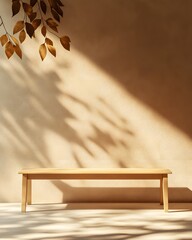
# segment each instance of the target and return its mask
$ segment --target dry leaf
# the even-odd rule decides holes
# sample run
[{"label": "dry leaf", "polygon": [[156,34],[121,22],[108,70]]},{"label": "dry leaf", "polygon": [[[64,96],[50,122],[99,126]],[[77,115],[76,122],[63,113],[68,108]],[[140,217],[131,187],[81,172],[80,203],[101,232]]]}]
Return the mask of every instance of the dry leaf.
[{"label": "dry leaf", "polygon": [[19,39],[22,44],[26,38],[26,35],[25,30],[22,30],[19,35]]},{"label": "dry leaf", "polygon": [[20,45],[13,45],[13,48],[16,54],[22,59],[22,52],[20,47],[18,46]]},{"label": "dry leaf", "polygon": [[31,22],[36,18],[37,14],[36,12],[33,12],[28,16]]},{"label": "dry leaf", "polygon": [[68,37],[70,36],[63,36],[62,39],[63,37],[66,41],[71,42],[70,38]]},{"label": "dry leaf", "polygon": [[20,11],[20,7],[21,7],[20,1],[13,1],[12,4],[12,16],[14,16]]},{"label": "dry leaf", "polygon": [[53,9],[51,9],[51,12],[55,20],[58,20],[56,21],[60,22],[60,17],[58,13]]},{"label": "dry leaf", "polygon": [[46,56],[47,52],[47,50],[45,44],[41,44],[39,48],[39,53],[41,57],[42,61],[43,61]]},{"label": "dry leaf", "polygon": [[62,17],[63,17],[63,11],[57,4],[55,8],[54,8],[57,13]]},{"label": "dry leaf", "polygon": [[53,41],[51,39],[47,38],[45,38],[45,42],[48,46],[49,45],[53,46]]},{"label": "dry leaf", "polygon": [[56,32],[58,32],[58,31],[57,27],[49,27]]},{"label": "dry leaf", "polygon": [[18,21],[15,25],[13,29],[13,34],[14,34],[20,31],[24,28],[24,21]]},{"label": "dry leaf", "polygon": [[44,1],[42,0],[40,2],[41,10],[42,10],[44,14],[46,14],[47,8],[47,7]]},{"label": "dry leaf", "polygon": [[47,47],[50,53],[55,57],[56,57],[56,49],[51,45],[47,45]]},{"label": "dry leaf", "polygon": [[0,39],[1,41],[1,45],[3,46],[7,43],[8,39],[7,35],[5,34],[3,35],[2,35]]},{"label": "dry leaf", "polygon": [[43,35],[45,38],[46,34],[47,31],[45,26],[43,26],[41,30],[42,35]]},{"label": "dry leaf", "polygon": [[64,6],[62,2],[59,0],[48,0],[51,7],[51,9],[53,9],[61,16],[63,16],[63,12],[61,8],[59,7],[62,6],[60,7]]},{"label": "dry leaf", "polygon": [[32,24],[35,30],[39,27],[41,23],[41,19],[36,19],[34,20],[33,20]]},{"label": "dry leaf", "polygon": [[46,23],[47,23],[49,27],[57,27],[58,25],[52,18],[48,18],[46,21]]},{"label": "dry leaf", "polygon": [[23,3],[23,8],[25,12],[28,16],[31,14],[32,14],[33,10],[32,6],[27,3]]},{"label": "dry leaf", "polygon": [[70,51],[70,42],[71,42],[69,37],[68,36],[64,36],[60,38],[60,41],[62,45],[66,50]]},{"label": "dry leaf", "polygon": [[57,5],[64,6],[62,2],[60,0],[56,0],[56,2],[59,4]]},{"label": "dry leaf", "polygon": [[8,41],[5,47],[5,53],[8,59],[13,55],[14,51],[14,49],[12,44],[9,40],[9,43]]},{"label": "dry leaf", "polygon": [[34,28],[32,24],[26,22],[25,25],[27,34],[28,34],[31,39],[34,33]]},{"label": "dry leaf", "polygon": [[47,24],[53,26],[53,27],[57,27],[58,26],[58,22],[57,24],[53,19],[54,18],[48,18],[46,21]]},{"label": "dry leaf", "polygon": [[48,18],[46,21],[47,25],[53,30],[56,32],[58,32],[57,26],[59,25],[51,18]]},{"label": "dry leaf", "polygon": [[30,5],[33,7],[37,2],[37,0],[30,0]]}]

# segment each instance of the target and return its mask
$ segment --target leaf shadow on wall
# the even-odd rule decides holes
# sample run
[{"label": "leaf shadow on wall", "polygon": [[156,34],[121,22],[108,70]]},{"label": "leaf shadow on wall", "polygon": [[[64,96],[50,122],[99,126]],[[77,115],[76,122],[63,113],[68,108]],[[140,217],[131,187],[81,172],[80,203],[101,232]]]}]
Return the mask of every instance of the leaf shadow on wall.
[{"label": "leaf shadow on wall", "polygon": [[[151,108],[189,136],[192,137],[192,110],[191,106],[192,98],[192,50],[191,46],[192,40],[192,20],[191,16],[192,2],[188,0],[177,0],[173,1],[169,0],[156,1],[150,0],[135,0],[131,1],[123,0],[116,1],[106,0],[93,1],[85,0],[78,0],[76,1],[66,1],[66,20],[64,25],[73,40],[72,43],[77,50],[81,52],[102,69],[111,75],[130,93],[142,102]],[[69,17],[73,14],[72,18]]]},{"label": "leaf shadow on wall", "polygon": [[[63,81],[55,71],[50,71],[43,74],[37,74],[31,65],[30,60],[26,58],[21,66],[23,70],[21,72],[20,68],[13,67],[12,71],[8,71],[0,66],[1,77],[0,102],[0,120],[3,130],[2,135],[5,140],[9,142],[9,150],[12,154],[12,158],[16,159],[20,159],[20,166],[25,167],[65,167],[65,161],[71,161],[71,166],[86,167],[86,163],[82,163],[81,159],[73,146],[79,146],[86,154],[88,159],[94,160],[95,153],[87,142],[95,146],[110,156],[111,160],[117,166],[125,167],[129,164],[123,159],[114,157],[110,152],[110,147],[118,147],[120,144],[128,154],[129,150],[129,144],[127,140],[134,137],[133,131],[129,129],[129,126],[126,120],[115,112],[115,116],[122,124],[119,125],[98,108],[82,100],[68,92],[60,89],[58,85]],[[89,114],[94,110],[100,118],[115,129],[122,132],[126,137],[125,139],[115,140],[113,134],[102,130],[93,122],[88,122],[93,134],[87,137],[79,134],[80,133],[67,122],[71,120],[79,122],[78,116],[74,115],[70,108],[60,101],[60,97],[71,103],[71,109],[75,105],[77,105]],[[64,160],[59,162],[50,153],[50,146],[46,138],[49,133],[64,140],[66,143],[61,151],[62,146],[59,146],[60,156]],[[98,99],[99,103],[105,105],[105,108],[109,108],[109,112],[114,110],[106,104],[104,100]],[[66,160],[65,151],[71,152],[71,158]],[[1,151],[6,153],[2,157],[2,161],[7,161],[7,151]],[[53,148],[57,149],[57,144]],[[82,125],[87,123],[80,122]],[[2,150],[5,147],[1,145]]]}]

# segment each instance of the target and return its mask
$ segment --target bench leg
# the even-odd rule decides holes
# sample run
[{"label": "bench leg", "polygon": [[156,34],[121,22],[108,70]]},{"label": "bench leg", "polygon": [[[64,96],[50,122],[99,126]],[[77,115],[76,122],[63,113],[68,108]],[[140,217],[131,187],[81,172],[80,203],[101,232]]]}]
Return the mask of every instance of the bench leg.
[{"label": "bench leg", "polygon": [[22,201],[21,210],[22,212],[26,212],[27,197],[27,184],[28,186],[27,175],[25,174],[23,174],[22,179]]},{"label": "bench leg", "polygon": [[28,179],[27,195],[27,204],[30,205],[32,204],[32,180],[30,179]]},{"label": "bench leg", "polygon": [[163,178],[161,178],[160,181],[160,205],[163,205]]},{"label": "bench leg", "polygon": [[164,210],[166,213],[168,210],[168,176],[167,175],[163,177],[163,196]]}]

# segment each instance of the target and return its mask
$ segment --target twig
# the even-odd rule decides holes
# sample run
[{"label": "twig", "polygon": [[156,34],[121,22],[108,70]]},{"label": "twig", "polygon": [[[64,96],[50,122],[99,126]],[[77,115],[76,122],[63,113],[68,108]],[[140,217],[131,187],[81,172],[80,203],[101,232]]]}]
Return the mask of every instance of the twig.
[{"label": "twig", "polygon": [[8,32],[3,21],[2,17],[0,16],[1,23],[0,26],[4,26],[3,27],[5,31],[5,33],[8,37],[9,41],[11,41],[14,45],[14,43],[10,36],[11,36]]},{"label": "twig", "polygon": [[[45,19],[43,17],[41,9],[39,2],[40,1],[37,1],[38,5],[38,10],[39,8],[40,15],[43,25],[43,26],[47,26],[48,28],[46,28],[48,32],[54,35],[58,38],[60,38],[57,34],[49,30],[49,26],[47,25]],[[50,5],[50,7],[51,7],[51,6]]]},{"label": "twig", "polygon": [[1,22],[0,27],[2,25],[7,35],[8,34],[9,36],[9,33],[8,33],[2,18],[0,15]]}]

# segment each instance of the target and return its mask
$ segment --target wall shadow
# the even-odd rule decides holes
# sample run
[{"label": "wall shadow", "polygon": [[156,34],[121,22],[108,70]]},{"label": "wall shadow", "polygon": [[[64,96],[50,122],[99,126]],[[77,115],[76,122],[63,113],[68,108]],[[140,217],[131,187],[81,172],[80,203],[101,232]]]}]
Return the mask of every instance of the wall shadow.
[{"label": "wall shadow", "polygon": [[[134,139],[134,132],[128,122],[101,98],[96,99],[96,103],[94,104],[84,101],[68,91],[65,87],[65,79],[60,77],[55,70],[51,70],[43,73],[36,71],[30,60],[26,57],[22,64],[18,61],[14,64],[10,63],[8,70],[5,66],[0,66],[0,77],[1,81],[0,96],[0,124],[1,129],[0,148],[1,152],[0,161],[4,168],[0,178],[2,186],[5,184],[7,175],[9,173],[10,180],[9,185],[15,184],[15,179],[18,179],[16,167],[18,169],[32,167],[87,167],[93,164],[94,166],[101,167],[101,162],[97,161],[95,150],[99,151],[108,156],[108,160],[113,166],[126,167],[130,164],[121,156],[115,156],[110,149],[120,147],[128,155],[130,150],[129,147],[129,139]],[[119,139],[114,136],[112,131],[105,130],[93,121],[85,122],[79,119],[82,112],[90,116],[94,113],[101,120],[115,131],[121,133],[124,137]],[[91,128],[92,134],[88,136],[82,135],[73,125],[69,124],[69,120],[83,125],[84,129]],[[79,115],[72,112],[70,106],[66,105],[60,99],[65,98],[72,106],[81,109]],[[10,201],[3,193],[0,196],[0,202]],[[82,151],[88,162],[82,162],[82,158],[78,152]],[[110,112],[113,117],[109,118],[106,112]],[[61,139],[59,143],[53,141],[52,139]],[[50,153],[52,147],[55,151],[55,155]],[[57,157],[57,150],[59,153],[59,161]],[[102,104],[104,111],[99,108]],[[63,89],[59,86],[63,84]],[[51,143],[46,139],[51,139]],[[66,152],[71,154],[66,156]],[[50,138],[46,137],[50,134]]]},{"label": "wall shadow", "polygon": [[[122,117],[115,112],[115,118],[119,117],[119,121],[123,123],[118,125],[113,119],[109,119],[105,113],[95,106],[85,102],[75,96],[64,90],[62,90],[57,86],[63,81],[55,71],[50,71],[46,74],[36,73],[30,63],[30,59],[27,59],[21,64],[25,71],[24,74],[15,68],[14,70],[14,74],[10,73],[5,69],[1,67],[0,68],[2,83],[1,81],[0,98],[0,120],[1,124],[5,130],[4,134],[9,139],[12,150],[14,153],[15,158],[21,159],[21,165],[28,165],[27,161],[23,162],[26,159],[34,159],[33,167],[37,166],[48,167],[54,166],[50,159],[45,139],[46,131],[50,131],[68,142],[72,146],[77,145],[83,149],[89,156],[95,157],[94,153],[87,143],[90,142],[110,155],[109,146],[118,146],[118,144],[124,146],[125,150],[128,151],[128,147],[127,142],[122,140],[118,142],[113,140],[113,134],[103,130],[97,126],[94,122],[90,122],[88,127],[92,129],[93,133],[92,136],[83,138],[74,127],[68,124],[69,120],[79,121],[78,117],[71,112],[69,107],[62,104],[59,98],[62,97],[69,101],[75,106],[77,105],[89,114],[91,115],[93,111],[108,124],[122,132],[129,138],[135,137],[133,131],[129,129],[127,122],[125,123]],[[72,157],[78,167],[83,167],[74,149],[72,147]],[[108,106],[105,102],[98,98],[98,102],[101,103],[113,113],[114,110]],[[20,79],[19,83],[15,80],[16,76]],[[21,151],[19,151],[20,147],[17,146],[21,144]],[[28,75],[29,79],[26,79],[26,75]],[[6,97],[11,95],[11,98]]]},{"label": "wall shadow", "polygon": [[[93,202],[102,203],[108,202],[125,203],[135,202],[136,203],[144,203],[149,202],[147,203],[159,202],[160,196],[160,189],[155,187],[73,187],[61,181],[51,181],[63,194],[63,198],[62,203],[89,203]],[[192,192],[189,188],[181,187],[169,187],[169,203],[192,203]]]},{"label": "wall shadow", "polygon": [[65,12],[67,21],[64,22],[65,29],[71,37],[73,47],[74,47],[102,69],[109,74],[130,93],[142,102],[151,108],[189,136],[192,137],[192,110],[191,106],[192,98],[192,70],[191,66],[192,62],[192,50],[191,46],[192,38],[192,20],[191,16],[192,2],[189,0],[170,0],[165,0],[159,1],[155,0],[121,0],[117,1],[107,0],[92,1],[86,0],[78,0],[76,1],[66,1],[66,7]]}]

